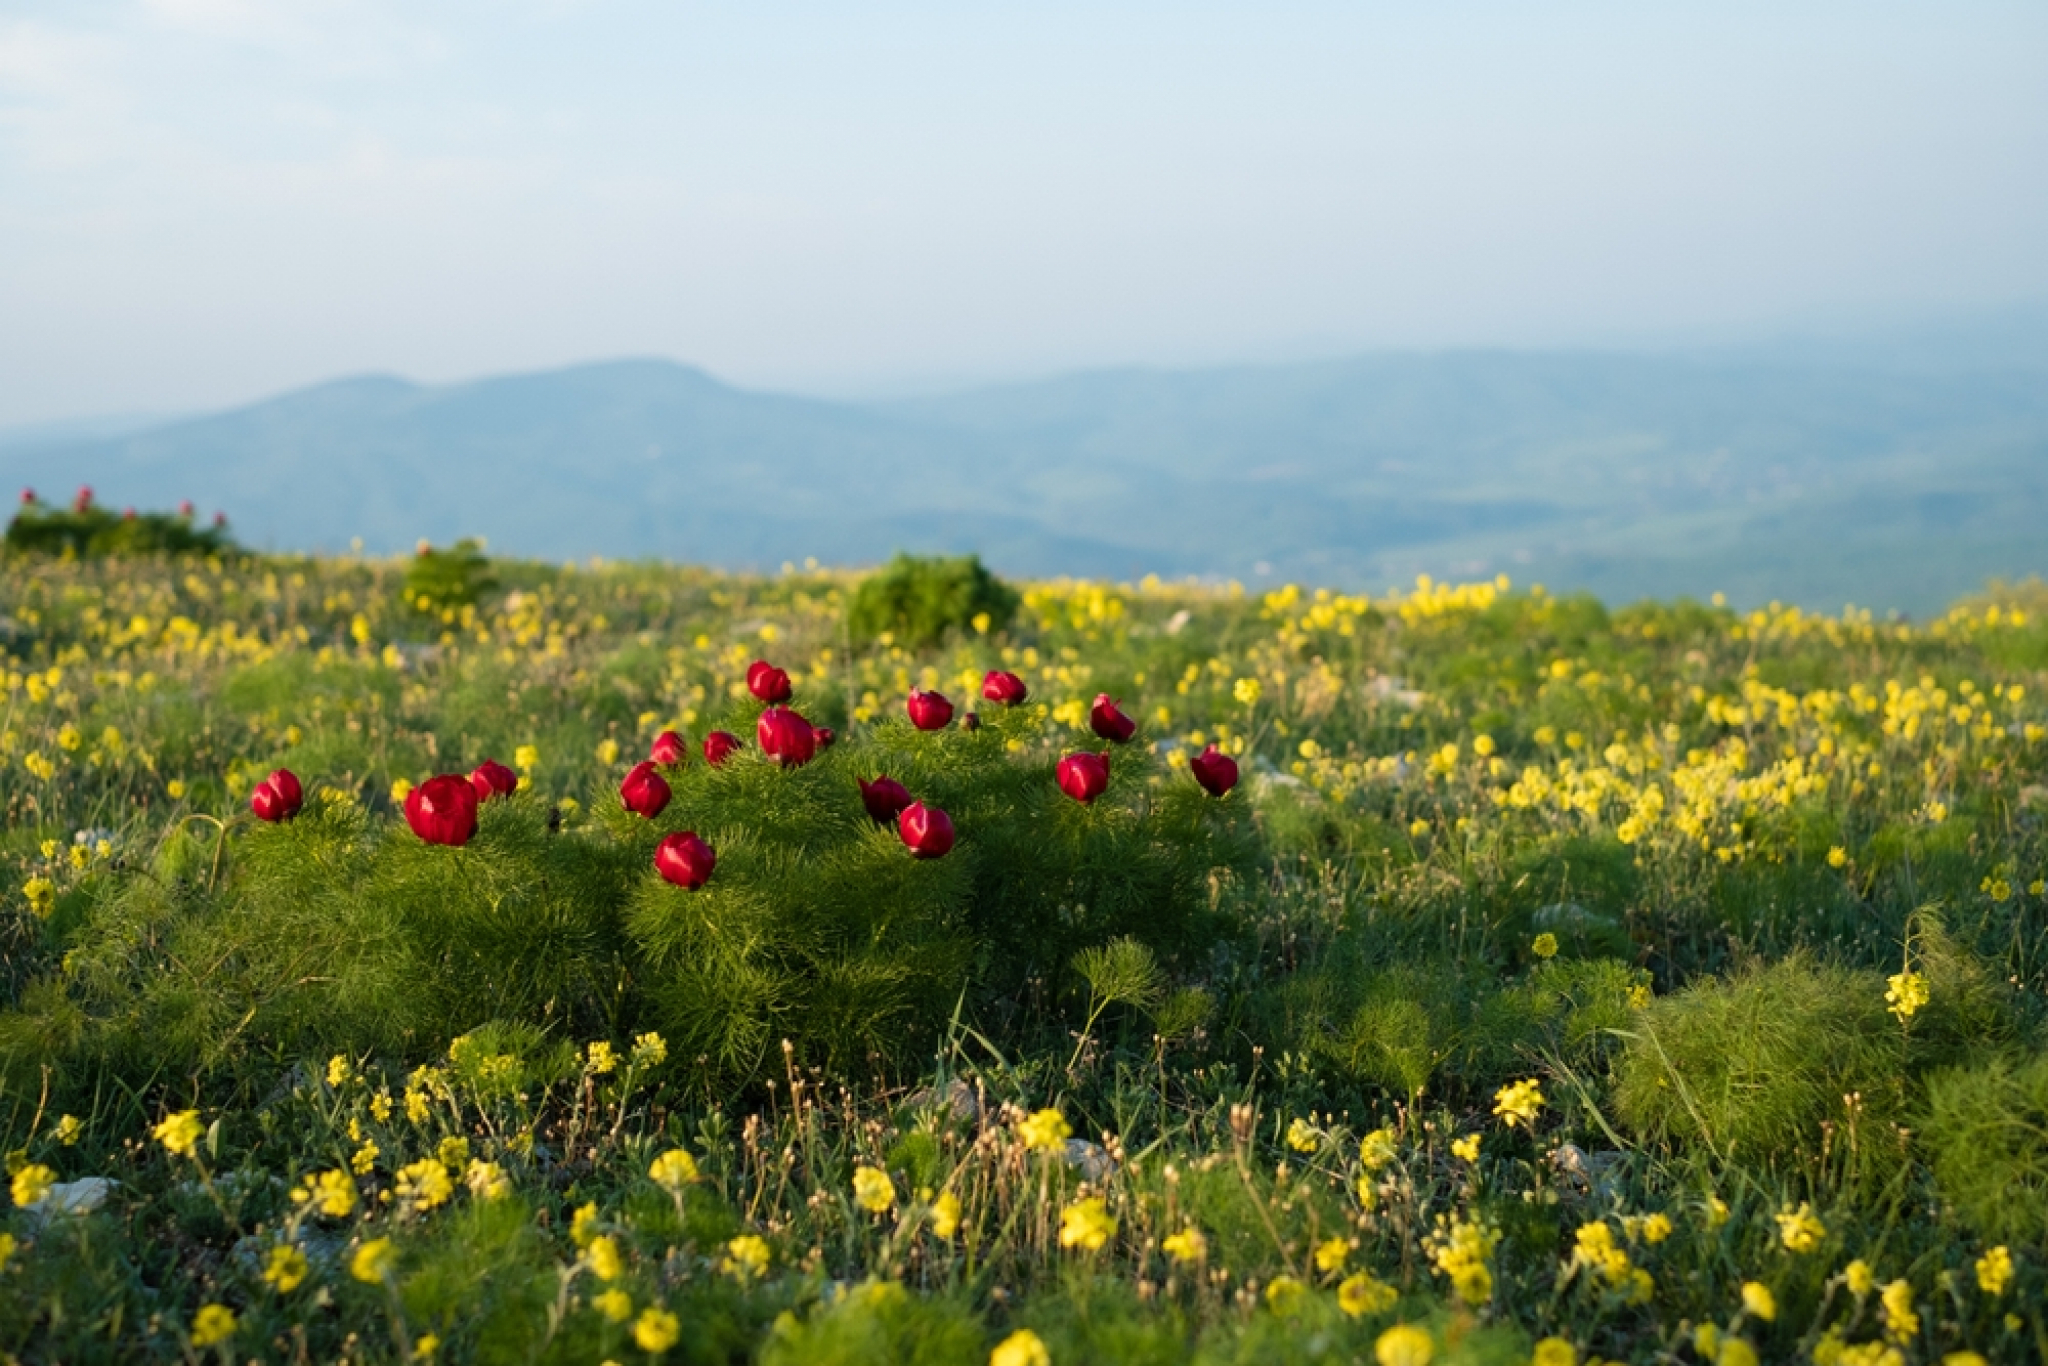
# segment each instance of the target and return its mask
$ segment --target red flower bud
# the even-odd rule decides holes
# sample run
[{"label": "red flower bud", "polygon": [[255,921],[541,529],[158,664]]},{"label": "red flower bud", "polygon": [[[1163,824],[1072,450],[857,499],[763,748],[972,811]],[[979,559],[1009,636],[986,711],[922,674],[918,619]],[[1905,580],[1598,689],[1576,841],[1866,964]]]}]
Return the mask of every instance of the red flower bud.
[{"label": "red flower bud", "polygon": [[665,766],[683,765],[687,760],[687,744],[683,737],[673,730],[665,730],[656,737],[651,746],[650,757],[652,762]]},{"label": "red flower bud", "polygon": [[256,786],[251,797],[251,809],[258,818],[271,823],[280,823],[296,816],[302,808],[303,796],[300,782],[290,770],[281,768],[274,771]]},{"label": "red flower bud", "polygon": [[1122,745],[1130,740],[1136,729],[1135,721],[1119,709],[1115,702],[1105,693],[1097,695],[1090,712],[1090,725],[1096,735]]},{"label": "red flower bud", "polygon": [[138,516],[135,508],[131,506],[124,509],[123,516],[123,520],[133,520]]},{"label": "red flower bud", "polygon": [[813,728],[817,749],[821,751],[833,745],[836,740],[836,731],[829,727],[819,726]]},{"label": "red flower bud", "polygon": [[21,493],[20,500],[24,505],[36,503],[36,495],[32,487],[24,487]]},{"label": "red flower bud", "polygon": [[410,791],[403,804],[409,828],[426,843],[454,846],[465,845],[476,832],[478,802],[476,790],[471,780],[461,775],[445,774],[433,777]]},{"label": "red flower bud", "polygon": [[671,800],[672,790],[651,761],[643,761],[632,768],[621,783],[620,792],[622,803],[626,809],[648,819],[658,816]]},{"label": "red flower bud", "polygon": [[816,749],[816,738],[814,730],[805,718],[787,707],[775,706],[764,711],[757,724],[757,738],[763,753],[787,767],[799,766],[813,759]]},{"label": "red flower bud", "polygon": [[914,799],[905,786],[883,774],[871,783],[857,778],[863,803],[871,819],[878,823],[885,824],[895,820],[903,810],[913,804]]},{"label": "red flower bud", "polygon": [[74,500],[74,510],[81,513],[85,511],[91,506],[93,499],[93,490],[89,485],[81,486]]},{"label": "red flower bud", "polygon": [[1106,790],[1109,781],[1110,767],[1108,755],[1084,752],[1067,755],[1059,763],[1056,770],[1056,780],[1062,791],[1072,799],[1083,804],[1090,804]]},{"label": "red flower bud", "polygon": [[906,710],[915,727],[924,731],[935,731],[944,728],[952,719],[954,708],[950,700],[938,692],[913,689],[906,700]]},{"label": "red flower bud", "polygon": [[942,810],[917,802],[904,809],[897,818],[900,837],[916,858],[931,859],[942,857],[952,849],[955,841],[955,832],[949,817]]},{"label": "red flower bud", "polygon": [[486,758],[472,773],[471,780],[480,803],[499,796],[509,796],[517,791],[519,779],[514,771],[490,758]]},{"label": "red flower bud", "polygon": [[1023,702],[1028,697],[1028,688],[1018,675],[1005,671],[990,671],[985,676],[982,687],[981,696],[986,700],[1013,707]]},{"label": "red flower bud", "polygon": [[766,662],[756,660],[749,668],[747,674],[747,687],[756,698],[771,705],[786,702],[792,697],[792,688],[789,676],[785,671]]},{"label": "red flower bud", "polygon": [[180,501],[179,512],[180,517],[188,520],[193,517],[196,508],[190,499]]},{"label": "red flower bud", "polygon": [[1223,797],[1237,785],[1240,775],[1239,767],[1235,760],[1219,751],[1218,747],[1212,742],[1203,753],[1189,760],[1190,771],[1202,788],[1215,797]]},{"label": "red flower bud", "polygon": [[711,877],[716,861],[715,850],[693,832],[687,831],[667,835],[657,845],[654,856],[654,865],[662,878],[671,884],[693,891],[702,887]]},{"label": "red flower bud", "polygon": [[720,766],[734,753],[742,748],[742,741],[736,736],[723,730],[710,732],[705,738],[702,748],[707,763],[714,767]]}]

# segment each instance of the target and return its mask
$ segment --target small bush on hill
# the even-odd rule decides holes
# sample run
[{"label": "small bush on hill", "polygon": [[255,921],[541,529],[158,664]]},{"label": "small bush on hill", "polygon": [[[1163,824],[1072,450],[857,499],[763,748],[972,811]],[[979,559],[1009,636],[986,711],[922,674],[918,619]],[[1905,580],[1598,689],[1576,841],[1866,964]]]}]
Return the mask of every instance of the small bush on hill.
[{"label": "small bush on hill", "polygon": [[855,642],[871,641],[888,632],[906,646],[937,645],[949,632],[970,630],[1001,631],[1010,624],[1022,600],[1015,590],[987,570],[976,555],[948,558],[911,556],[900,552],[885,568],[861,581],[848,612],[848,627]]}]

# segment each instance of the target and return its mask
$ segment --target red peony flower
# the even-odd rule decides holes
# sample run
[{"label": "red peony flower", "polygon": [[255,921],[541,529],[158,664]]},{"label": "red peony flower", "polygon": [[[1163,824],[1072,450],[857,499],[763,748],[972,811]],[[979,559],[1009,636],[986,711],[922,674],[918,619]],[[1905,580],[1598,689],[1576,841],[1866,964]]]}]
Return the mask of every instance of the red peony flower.
[{"label": "red peony flower", "polygon": [[626,809],[648,819],[658,816],[671,800],[672,790],[651,761],[643,761],[632,768],[621,782],[620,791],[622,803]]},{"label": "red peony flower", "polygon": [[1056,780],[1062,791],[1071,798],[1083,804],[1090,804],[1106,790],[1110,774],[1109,755],[1087,752],[1066,755],[1057,765]]},{"label": "red peony flower", "polygon": [[25,505],[36,503],[36,495],[32,487],[23,487],[20,498],[21,503]]},{"label": "red peony flower", "polygon": [[985,675],[981,694],[984,699],[1008,706],[1014,706],[1023,702],[1028,697],[1028,688],[1018,675],[1005,671],[990,671]]},{"label": "red peony flower", "polygon": [[792,697],[792,688],[789,676],[785,671],[766,662],[757,660],[749,668],[747,674],[747,686],[756,698],[771,705],[786,702]]},{"label": "red peony flower", "polygon": [[274,771],[256,785],[251,797],[251,808],[255,815],[266,822],[281,823],[294,817],[302,810],[303,800],[302,787],[296,776],[288,769],[281,768]]},{"label": "red peony flower", "polygon": [[914,799],[905,786],[883,774],[871,783],[857,778],[863,803],[871,819],[878,823],[887,823],[895,820],[902,811],[913,804]]},{"label": "red peony flower", "polygon": [[743,742],[736,736],[726,731],[713,731],[706,735],[702,748],[707,763],[714,767],[720,766],[734,753],[741,749]]},{"label": "red peony flower", "polygon": [[471,775],[471,781],[475,788],[479,801],[487,801],[499,796],[509,796],[518,790],[518,778],[514,771],[490,758],[486,758]]},{"label": "red peony flower", "polygon": [[180,501],[179,508],[179,514],[182,519],[189,520],[194,516],[195,508],[190,499]]},{"label": "red peony flower", "polygon": [[92,505],[94,495],[92,489],[88,484],[79,488],[74,500],[74,511],[82,513]]},{"label": "red peony flower", "polygon": [[714,849],[690,830],[665,836],[657,845],[654,856],[654,865],[662,878],[671,884],[693,891],[702,887],[711,877],[716,861]]},{"label": "red peony flower", "polygon": [[1090,712],[1090,725],[1096,735],[1122,745],[1130,740],[1136,729],[1135,721],[1119,709],[1116,703],[1106,693],[1097,695]]},{"label": "red peony flower", "polygon": [[1239,767],[1235,760],[1219,751],[1218,747],[1212,743],[1201,754],[1189,760],[1189,768],[1198,783],[1213,796],[1223,797],[1237,785],[1240,777]]},{"label": "red peony flower", "polygon": [[787,707],[775,706],[764,711],[757,725],[757,738],[763,753],[787,767],[799,766],[810,761],[816,752],[816,734],[806,719]]},{"label": "red peony flower", "polygon": [[428,843],[452,846],[463,846],[474,836],[477,826],[478,797],[475,787],[469,778],[460,775],[444,774],[433,777],[410,791],[404,803],[405,816],[410,827],[419,838]]},{"label": "red peony flower", "polygon": [[665,766],[683,765],[687,760],[688,748],[685,739],[674,730],[665,730],[656,737],[651,746],[650,757],[652,762]]},{"label": "red peony flower", "polygon": [[924,731],[942,730],[953,718],[954,708],[950,700],[938,692],[915,689],[909,694],[906,703],[906,710],[915,727]]},{"label": "red peony flower", "polygon": [[955,832],[949,817],[940,809],[916,801],[903,810],[897,819],[900,837],[916,858],[929,859],[942,857],[952,849],[955,841]]}]

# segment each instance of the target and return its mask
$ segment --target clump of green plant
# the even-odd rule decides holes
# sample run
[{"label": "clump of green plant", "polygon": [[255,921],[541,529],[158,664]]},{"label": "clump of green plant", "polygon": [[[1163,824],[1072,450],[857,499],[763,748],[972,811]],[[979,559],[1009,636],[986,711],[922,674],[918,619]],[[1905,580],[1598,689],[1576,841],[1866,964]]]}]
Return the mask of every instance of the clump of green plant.
[{"label": "clump of green plant", "polygon": [[1988,1238],[2030,1243],[2048,1239],[2048,1051],[2026,1056],[1993,1058],[1978,1066],[1945,1070],[1930,1078],[1921,1135],[1939,1188],[1978,1232]]},{"label": "clump of green plant", "polygon": [[125,511],[119,514],[92,500],[91,489],[84,489],[70,508],[53,507],[30,495],[25,499],[6,529],[5,544],[9,549],[27,553],[88,557],[163,554],[180,555],[229,553],[236,550],[223,517],[204,527],[196,523],[189,503],[175,513]]},{"label": "clump of green plant", "polygon": [[860,582],[848,610],[848,628],[855,642],[869,642],[887,633],[906,646],[927,646],[939,644],[949,632],[974,629],[986,632],[1002,631],[1010,624],[1021,602],[1020,594],[984,567],[978,555],[955,557],[916,557],[900,552],[887,566]]},{"label": "clump of green plant", "polygon": [[424,543],[408,566],[402,593],[407,604],[418,613],[435,613],[474,605],[497,584],[481,542],[465,537],[444,550]]}]

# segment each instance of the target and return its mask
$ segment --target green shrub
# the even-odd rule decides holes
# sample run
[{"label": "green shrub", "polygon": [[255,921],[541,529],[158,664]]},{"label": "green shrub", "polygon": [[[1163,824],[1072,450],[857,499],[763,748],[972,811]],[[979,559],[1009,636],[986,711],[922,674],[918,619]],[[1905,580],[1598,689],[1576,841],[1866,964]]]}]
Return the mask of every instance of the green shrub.
[{"label": "green shrub", "polygon": [[987,570],[976,555],[949,558],[917,557],[899,553],[886,567],[861,581],[848,611],[848,627],[855,642],[868,642],[888,632],[906,646],[936,645],[951,631],[974,629],[978,616],[987,615],[982,629],[999,632],[1008,626],[1021,602],[1017,592]]},{"label": "green shrub", "polygon": [[1996,1057],[1978,1066],[1945,1070],[1930,1079],[1921,1136],[1940,1190],[1985,1239],[2037,1243],[2048,1239],[2048,1051],[2018,1058]]},{"label": "green shrub", "polygon": [[409,564],[402,592],[405,601],[414,611],[435,613],[474,604],[497,584],[479,541],[464,538],[445,550],[424,544]]},{"label": "green shrub", "polygon": [[204,527],[195,525],[190,512],[117,514],[98,504],[83,500],[70,508],[56,508],[37,501],[24,502],[6,529],[5,544],[11,550],[37,554],[93,556],[167,554],[175,555],[228,553],[237,550],[223,519]]}]

